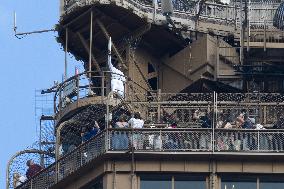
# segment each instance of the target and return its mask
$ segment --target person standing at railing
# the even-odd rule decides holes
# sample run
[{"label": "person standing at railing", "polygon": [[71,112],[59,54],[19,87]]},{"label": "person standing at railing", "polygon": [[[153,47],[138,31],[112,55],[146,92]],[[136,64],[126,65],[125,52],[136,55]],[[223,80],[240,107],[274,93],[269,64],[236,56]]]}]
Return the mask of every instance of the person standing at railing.
[{"label": "person standing at railing", "polygon": [[91,128],[91,130],[87,131],[87,128],[85,127],[82,128],[81,137],[82,137],[82,141],[83,143],[89,140],[94,137],[99,133],[100,129],[99,125],[98,124],[96,120],[95,123],[94,127]]},{"label": "person standing at railing", "polygon": [[13,176],[13,187],[15,188],[19,186],[25,182],[27,178],[25,176],[21,175],[18,173],[14,173]]},{"label": "person standing at railing", "polygon": [[[277,151],[281,151],[284,150],[284,142],[280,139],[282,139],[282,134],[280,133],[275,133],[274,135],[273,133],[272,141],[273,149]],[[278,117],[279,117],[277,121],[273,127],[273,129],[284,129],[284,117],[282,115],[278,115]]]},{"label": "person standing at railing", "polygon": [[26,173],[26,177],[29,179],[30,179],[43,169],[43,167],[38,164],[34,163],[33,160],[28,160],[26,164],[28,167],[28,169]]},{"label": "person standing at railing", "polygon": [[[129,124],[131,128],[135,129],[139,129],[143,128],[144,124],[144,121],[143,121],[139,112],[135,112],[133,117],[128,121],[128,125]],[[142,149],[143,147],[143,136],[140,134],[136,132],[138,131],[134,131],[132,138],[133,140],[133,147],[136,149]]]},{"label": "person standing at railing", "polygon": [[113,91],[117,93],[120,97],[124,97],[124,82],[125,84],[126,79],[123,72],[121,70],[114,67],[111,61],[111,47],[112,45],[111,38],[109,39],[108,50],[108,66],[111,73],[111,91]]},{"label": "person standing at railing", "polygon": [[[201,134],[199,141],[200,147],[202,149],[203,149],[207,150],[211,148],[211,144],[210,142],[209,135],[205,134]],[[200,121],[202,129],[203,128],[211,128],[211,119],[209,114],[207,110],[203,116],[200,116]]]},{"label": "person standing at railing", "polygon": [[[86,142],[90,140],[96,136],[100,131],[100,128],[97,122],[98,121],[95,121],[95,124],[88,132],[86,127],[84,127],[82,129],[81,135],[82,139],[82,143]],[[88,142],[88,144],[86,146],[86,152],[83,153],[84,157],[88,159],[86,160],[90,160],[94,155],[98,149],[99,148],[96,143],[92,141],[93,142]]]},{"label": "person standing at railing", "polygon": [[[128,149],[128,146],[129,142],[128,137],[126,132],[122,130],[117,130],[119,131],[114,131],[112,138],[112,148],[116,150],[121,150]],[[119,129],[128,128],[128,123],[126,121],[126,117],[125,115],[121,115],[119,118],[119,121],[114,124],[114,128]]]}]

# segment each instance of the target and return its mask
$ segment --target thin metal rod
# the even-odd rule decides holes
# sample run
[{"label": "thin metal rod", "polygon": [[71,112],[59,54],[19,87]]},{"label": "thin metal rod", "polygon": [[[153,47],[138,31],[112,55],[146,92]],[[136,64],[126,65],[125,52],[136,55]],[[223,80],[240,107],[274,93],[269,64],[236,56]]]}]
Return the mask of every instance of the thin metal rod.
[{"label": "thin metal rod", "polygon": [[68,51],[68,28],[66,28],[65,31],[65,60],[64,75],[64,80],[66,81],[68,77],[67,74],[67,70],[68,72],[67,67],[68,65],[67,58],[68,53],[67,55]]},{"label": "thin metal rod", "polygon": [[92,67],[92,52],[93,36],[93,11],[91,11],[90,18],[90,36],[89,51],[89,70],[88,68],[89,72],[89,91],[91,95],[92,93],[91,85],[91,81],[92,73],[91,75]]},{"label": "thin metal rod", "polygon": [[30,32],[26,32],[18,33],[15,31],[16,32],[15,35],[16,36],[26,35],[40,33],[51,32],[51,31],[55,32],[57,30],[53,29],[49,29],[45,30],[41,30]]},{"label": "thin metal rod", "polygon": [[264,51],[266,51],[266,45],[267,39],[266,26],[266,18],[264,21]]},{"label": "thin metal rod", "polygon": [[243,1],[241,0],[240,3],[240,33],[241,31],[240,36],[240,44],[241,42],[240,46],[241,44],[240,53],[240,64],[243,65],[244,57],[244,28],[242,15],[243,7]]},{"label": "thin metal rod", "polygon": [[91,11],[90,20],[90,37],[89,52],[90,50],[89,55],[89,70],[91,73],[92,67],[91,69],[92,55],[92,50],[93,36],[93,11]]},{"label": "thin metal rod", "polygon": [[56,136],[55,151],[55,161],[56,165],[55,178],[56,182],[58,182],[59,176],[59,171],[60,169],[58,159],[59,161],[60,155],[60,151],[59,151],[61,140],[60,142],[61,131],[66,124],[66,122],[63,122],[63,124],[62,122],[56,130]]},{"label": "thin metal rod", "polygon": [[247,53],[250,49],[250,13],[251,15],[250,9],[251,5],[251,1],[249,0],[248,4],[249,4],[247,7]]}]

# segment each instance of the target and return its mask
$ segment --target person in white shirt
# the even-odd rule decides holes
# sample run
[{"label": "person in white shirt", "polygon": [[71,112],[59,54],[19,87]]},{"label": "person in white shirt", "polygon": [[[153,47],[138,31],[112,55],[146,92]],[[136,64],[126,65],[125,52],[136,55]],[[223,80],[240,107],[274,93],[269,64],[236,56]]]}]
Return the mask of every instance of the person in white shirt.
[{"label": "person in white shirt", "polygon": [[25,176],[21,175],[18,173],[14,173],[13,176],[13,185],[15,189],[17,187],[24,183],[27,179]]},{"label": "person in white shirt", "polygon": [[124,84],[126,80],[123,72],[120,70],[114,67],[111,62],[111,47],[112,45],[111,38],[109,39],[108,48],[108,64],[111,74],[111,91],[112,91],[116,92],[119,96],[124,97]]},{"label": "person in white shirt", "polygon": [[111,73],[111,90],[116,92],[116,93],[122,97],[124,97],[124,84],[126,80],[124,75],[123,72],[116,68],[110,63],[109,62],[109,66]]},{"label": "person in white shirt", "polygon": [[141,117],[139,112],[135,112],[133,117],[128,121],[128,124],[133,128],[143,128],[144,122]]},{"label": "person in white shirt", "polygon": [[[128,123],[132,129],[133,128],[138,129],[143,128],[144,124],[144,122],[141,117],[139,112],[135,112],[133,117],[128,121]],[[142,149],[143,147],[143,140],[142,140],[143,138],[141,134],[139,134],[135,133],[134,135],[133,133],[133,147],[136,149]]]}]

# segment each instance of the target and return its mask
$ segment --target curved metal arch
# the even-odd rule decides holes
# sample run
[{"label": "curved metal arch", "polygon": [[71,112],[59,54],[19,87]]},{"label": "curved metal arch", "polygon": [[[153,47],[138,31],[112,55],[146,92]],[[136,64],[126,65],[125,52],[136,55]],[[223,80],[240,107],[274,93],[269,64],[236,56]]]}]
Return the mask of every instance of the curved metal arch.
[{"label": "curved metal arch", "polygon": [[274,16],[273,21],[273,26],[274,26],[281,30],[284,30],[284,2],[282,2],[277,9]]},{"label": "curved metal arch", "polygon": [[23,154],[32,154],[32,153],[44,155],[50,155],[50,152],[43,151],[41,150],[34,149],[30,149],[28,150],[23,150],[16,153],[10,158],[7,164],[6,169],[6,189],[9,189],[10,181],[9,175],[10,171],[10,168],[11,164],[15,158]]}]

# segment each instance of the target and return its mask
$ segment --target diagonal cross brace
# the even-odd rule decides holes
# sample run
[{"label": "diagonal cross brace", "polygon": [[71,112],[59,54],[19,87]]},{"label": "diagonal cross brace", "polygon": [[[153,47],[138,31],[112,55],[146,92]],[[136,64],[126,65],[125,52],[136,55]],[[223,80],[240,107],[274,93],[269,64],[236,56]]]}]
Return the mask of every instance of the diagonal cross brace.
[{"label": "diagonal cross brace", "polygon": [[[129,70],[128,69],[123,59],[115,45],[114,43],[112,46],[112,47],[114,51],[114,52],[117,56],[119,60],[119,61],[122,65],[125,70]],[[96,22],[100,28],[107,39],[108,41],[110,37],[110,35],[103,24],[100,20],[96,19]]]},{"label": "diagonal cross brace", "polygon": [[88,44],[87,44],[82,35],[78,32],[77,31],[77,35],[79,38],[86,51],[89,53],[91,53],[91,55],[92,62],[95,66],[96,68],[99,72],[100,73],[101,73],[101,69],[99,65],[94,56],[90,51]]}]

